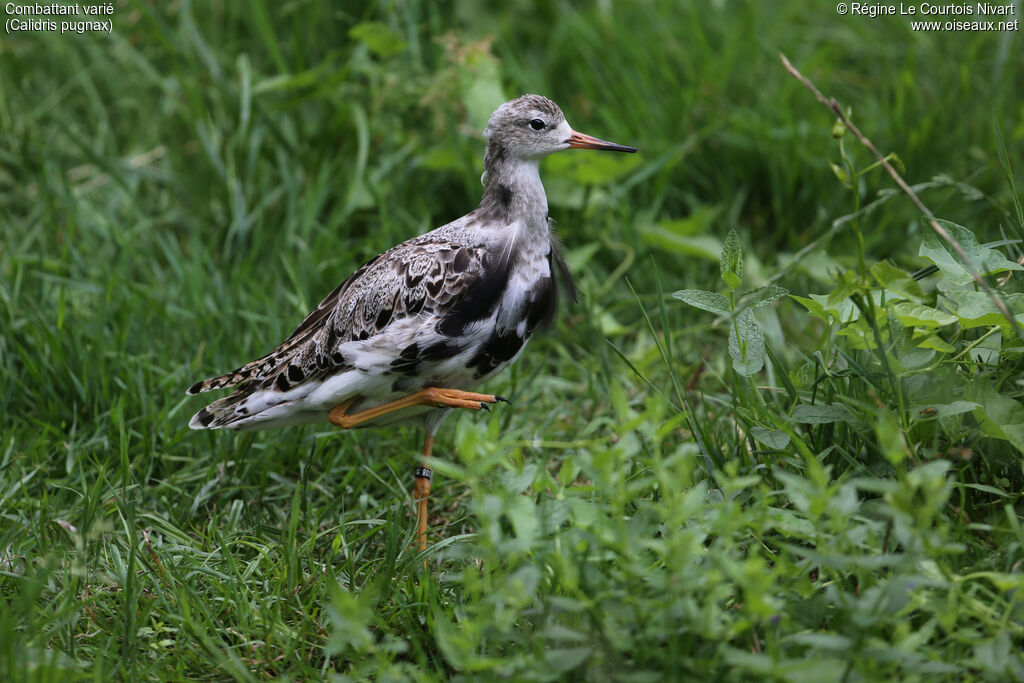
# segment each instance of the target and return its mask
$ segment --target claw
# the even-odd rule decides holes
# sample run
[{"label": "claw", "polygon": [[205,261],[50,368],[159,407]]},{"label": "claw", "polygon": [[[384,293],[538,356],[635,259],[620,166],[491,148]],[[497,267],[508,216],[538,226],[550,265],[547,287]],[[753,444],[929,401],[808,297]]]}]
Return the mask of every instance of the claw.
[{"label": "claw", "polygon": [[481,401],[480,405],[481,409],[485,410],[488,412],[492,411],[491,410],[487,403]]},{"label": "claw", "polygon": [[511,401],[509,401],[506,397],[494,395],[495,401],[500,401],[505,403],[511,405]]}]

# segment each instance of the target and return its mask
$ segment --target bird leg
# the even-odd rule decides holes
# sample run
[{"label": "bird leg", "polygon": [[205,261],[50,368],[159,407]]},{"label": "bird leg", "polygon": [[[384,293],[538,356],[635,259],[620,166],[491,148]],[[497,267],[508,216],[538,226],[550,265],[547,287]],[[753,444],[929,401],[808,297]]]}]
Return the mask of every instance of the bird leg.
[{"label": "bird leg", "polygon": [[415,470],[415,478],[414,500],[417,504],[418,513],[417,520],[417,534],[418,548],[421,553],[427,549],[427,504],[431,488],[432,470],[426,465],[426,459],[431,456],[434,437],[429,431],[425,437],[423,452],[424,461]]},{"label": "bird leg", "polygon": [[[465,408],[474,410],[489,409],[488,404],[500,401],[509,402],[506,398],[489,394],[483,394],[452,389],[429,387],[418,392],[350,415],[347,410],[360,398],[354,397],[330,410],[329,419],[332,424],[345,429],[350,429],[392,412],[414,406]],[[414,500],[417,506],[417,529],[416,536],[419,551],[424,552],[427,547],[427,505],[431,487],[432,470],[426,465],[426,459],[431,456],[434,438],[433,433],[428,429],[423,448],[423,462],[415,470]]]},{"label": "bird leg", "polygon": [[416,406],[463,408],[475,410],[488,409],[488,404],[500,401],[509,402],[504,397],[444,388],[428,387],[418,392],[350,415],[347,410],[359,397],[355,397],[337,406],[329,412],[329,419],[332,424],[347,429],[356,427],[364,423],[395,411]]}]

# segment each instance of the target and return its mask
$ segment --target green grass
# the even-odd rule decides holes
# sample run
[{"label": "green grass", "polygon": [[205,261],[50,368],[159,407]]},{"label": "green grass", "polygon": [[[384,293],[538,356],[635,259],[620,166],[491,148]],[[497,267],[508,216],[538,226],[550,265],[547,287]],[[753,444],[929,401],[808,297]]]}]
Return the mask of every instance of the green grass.
[{"label": "green grass", "polygon": [[[843,104],[883,153],[895,152],[930,208],[1016,259],[1021,255],[1024,119],[1020,33],[913,33],[899,17],[846,17],[802,3],[505,3],[494,13],[467,3],[270,3],[131,3],[116,8],[112,36],[4,35],[0,55],[0,680],[364,679],[663,680],[1000,680],[1024,678],[1021,343],[985,309],[974,319],[949,264],[906,296],[957,320],[934,328],[897,307],[929,228],[883,172],[865,172],[852,192],[833,175],[833,162],[853,172],[874,162],[848,135],[841,158],[830,115],[778,64],[778,51]],[[584,297],[491,388],[514,401],[490,414],[453,416],[439,434],[428,572],[412,548],[411,472],[422,436],[410,429],[338,433],[326,426],[244,435],[190,432],[185,424],[201,402],[183,394],[191,383],[269,351],[340,280],[378,251],[465,213],[479,201],[483,123],[500,100],[525,92],[548,94],[579,130],[642,149],[634,158],[562,153],[543,163],[551,206]],[[765,369],[737,371],[726,340],[741,319],[698,311],[669,296],[682,288],[729,294],[720,277],[718,253],[732,228],[744,250],[744,288],[774,283],[801,297],[835,292],[817,311],[786,297],[757,310]],[[1019,311],[1020,273],[1004,271],[985,277]],[[856,231],[862,233],[868,267],[890,258],[892,270],[859,270]],[[858,310],[858,322],[837,322],[828,308]],[[953,350],[920,350],[926,332]]]}]

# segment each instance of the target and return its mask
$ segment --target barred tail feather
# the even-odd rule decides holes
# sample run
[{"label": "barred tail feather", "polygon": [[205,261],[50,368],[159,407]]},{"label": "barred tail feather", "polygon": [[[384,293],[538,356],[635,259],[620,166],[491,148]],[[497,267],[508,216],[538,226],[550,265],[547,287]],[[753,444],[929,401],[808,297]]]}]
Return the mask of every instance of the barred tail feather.
[{"label": "barred tail feather", "polygon": [[260,378],[269,371],[274,371],[284,354],[272,353],[255,360],[228,373],[199,381],[188,388],[186,394],[193,395],[213,390],[234,386],[252,379]]},{"label": "barred tail feather", "polygon": [[243,390],[226,397],[216,400],[197,412],[190,420],[189,425],[190,429],[232,429],[251,430],[310,423],[326,419],[326,411],[304,409],[302,400],[315,387],[307,385],[287,392],[282,392],[269,388],[255,391]]}]

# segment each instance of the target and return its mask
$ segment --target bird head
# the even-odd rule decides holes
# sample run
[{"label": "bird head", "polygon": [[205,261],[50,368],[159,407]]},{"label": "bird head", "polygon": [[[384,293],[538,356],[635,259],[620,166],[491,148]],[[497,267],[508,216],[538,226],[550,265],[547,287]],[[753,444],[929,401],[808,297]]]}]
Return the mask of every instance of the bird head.
[{"label": "bird head", "polygon": [[636,148],[609,142],[574,131],[568,124],[562,111],[554,102],[540,95],[529,94],[502,104],[491,116],[484,134],[489,139],[489,144],[501,149],[504,154],[524,160],[538,159],[555,152],[570,149],[588,149],[625,152],[637,152]]}]

